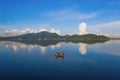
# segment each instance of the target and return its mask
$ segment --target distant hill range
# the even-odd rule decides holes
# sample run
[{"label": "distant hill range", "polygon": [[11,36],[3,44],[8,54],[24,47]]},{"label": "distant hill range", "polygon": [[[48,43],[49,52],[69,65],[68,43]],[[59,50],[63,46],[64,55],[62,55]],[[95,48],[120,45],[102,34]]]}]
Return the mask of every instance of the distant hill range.
[{"label": "distant hill range", "polygon": [[49,42],[53,41],[57,41],[61,42],[59,41],[66,42],[103,42],[109,40],[109,37],[108,37],[101,35],[90,34],[80,35],[69,35],[61,36],[55,33],[52,33],[45,31],[37,33],[30,33],[22,35],[10,37],[0,37],[0,40],[5,41],[12,41],[27,42],[34,42],[45,41],[43,42],[48,41],[48,42],[51,41]]}]

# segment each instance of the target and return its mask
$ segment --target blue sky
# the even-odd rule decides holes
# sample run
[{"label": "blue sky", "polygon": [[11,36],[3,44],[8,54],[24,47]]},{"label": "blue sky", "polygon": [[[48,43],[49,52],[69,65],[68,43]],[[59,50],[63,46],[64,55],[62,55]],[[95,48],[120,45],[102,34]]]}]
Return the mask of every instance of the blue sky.
[{"label": "blue sky", "polygon": [[88,33],[104,34],[108,34],[113,35],[111,34],[118,35],[120,34],[120,0],[0,0],[0,33],[2,33],[8,30],[9,31],[15,29],[23,30],[26,28],[33,29],[37,30],[43,28],[48,30],[52,28],[56,30],[60,30],[62,33],[63,34],[76,34],[79,32],[78,25],[83,22],[87,24],[87,28],[86,29]]}]

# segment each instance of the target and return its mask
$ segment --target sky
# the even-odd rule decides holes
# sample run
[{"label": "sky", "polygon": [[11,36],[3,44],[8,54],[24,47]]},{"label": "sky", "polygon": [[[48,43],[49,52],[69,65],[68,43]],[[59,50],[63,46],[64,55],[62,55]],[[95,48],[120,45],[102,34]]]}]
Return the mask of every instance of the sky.
[{"label": "sky", "polygon": [[43,31],[55,32],[61,35],[65,35],[70,34],[68,35],[79,34],[86,34],[90,33],[95,34],[101,34],[112,37],[120,37],[120,0],[0,0],[0,36],[11,36],[23,34],[28,33],[34,33],[38,32]]}]

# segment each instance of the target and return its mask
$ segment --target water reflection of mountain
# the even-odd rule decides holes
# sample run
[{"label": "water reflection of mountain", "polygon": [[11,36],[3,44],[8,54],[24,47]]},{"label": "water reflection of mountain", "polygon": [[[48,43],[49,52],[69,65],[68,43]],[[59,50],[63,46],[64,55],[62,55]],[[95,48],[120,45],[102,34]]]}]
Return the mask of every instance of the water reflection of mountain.
[{"label": "water reflection of mountain", "polygon": [[86,55],[87,51],[87,48],[89,48],[94,51],[97,52],[105,54],[113,55],[118,56],[120,56],[120,40],[112,40],[108,41],[104,43],[98,43],[90,45],[83,43],[79,43],[79,51],[81,55]]},{"label": "water reflection of mountain", "polygon": [[[26,50],[30,51],[35,48],[40,48],[41,53],[44,54],[46,51],[47,47],[50,47],[52,49],[59,48],[63,45],[61,43],[53,42],[48,43],[50,42],[45,43],[43,42],[44,43],[41,42],[37,44],[36,42],[36,44],[34,43],[29,44],[31,43],[25,43],[27,44],[23,43],[10,41],[0,41],[0,46],[5,46],[7,48],[12,48],[14,52],[16,52],[21,49],[28,49]],[[79,43],[79,49],[78,49],[81,55],[85,55],[87,51],[86,46],[88,45],[84,43]]]},{"label": "water reflection of mountain", "polygon": [[[23,42],[25,43],[18,42],[8,41],[0,41],[0,46],[4,47],[5,46],[7,48],[11,48],[15,51],[13,52],[16,52],[22,49],[28,49],[26,50],[30,51],[36,48],[40,49],[41,53],[44,54],[46,53],[46,50],[48,47],[52,49],[52,50],[56,48],[60,48],[63,44],[59,42],[49,42],[51,43],[47,42],[48,43],[44,42],[38,42],[40,43],[36,42],[38,43],[32,42],[34,43],[27,42],[29,43],[25,42],[27,43]],[[78,43],[79,47],[78,48],[80,54],[82,55],[86,55],[87,51],[87,47],[88,48],[96,52],[98,52],[114,55],[120,55],[120,40],[113,40],[103,43],[98,43],[90,45],[85,43]]]},{"label": "water reflection of mountain", "polygon": [[[58,41],[19,41],[19,42],[27,44],[31,44],[36,45],[34,44],[44,46],[55,45],[60,42]],[[17,40],[17,42],[18,42],[18,41]]]},{"label": "water reflection of mountain", "polygon": [[[28,49],[26,50],[30,51],[35,48],[40,48],[41,52],[41,53],[45,53],[47,46],[40,45],[36,44],[27,44],[18,42],[6,41],[0,41],[0,46],[5,46],[7,48],[12,48],[14,51],[15,52],[21,49]],[[57,48],[62,46],[61,43],[55,43],[57,44],[52,44],[48,46],[52,49]]]},{"label": "water reflection of mountain", "polygon": [[22,35],[17,36],[5,37],[0,37],[0,41],[13,41],[20,42],[28,44],[36,44],[45,46],[58,43],[59,42],[66,42],[81,43],[79,42],[84,43],[91,44],[93,43],[104,42],[109,40],[109,38],[105,36],[101,35],[90,34],[80,35],[71,35],[61,36],[55,33],[52,33],[45,31],[37,33],[30,33]]}]

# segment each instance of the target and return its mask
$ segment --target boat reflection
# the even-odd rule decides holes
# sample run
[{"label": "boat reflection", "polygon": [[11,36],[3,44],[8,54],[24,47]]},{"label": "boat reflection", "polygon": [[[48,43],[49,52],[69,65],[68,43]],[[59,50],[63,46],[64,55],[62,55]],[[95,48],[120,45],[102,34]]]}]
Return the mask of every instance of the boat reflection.
[{"label": "boat reflection", "polygon": [[62,57],[56,56],[57,61],[60,57],[62,60],[64,60],[64,57]]}]

